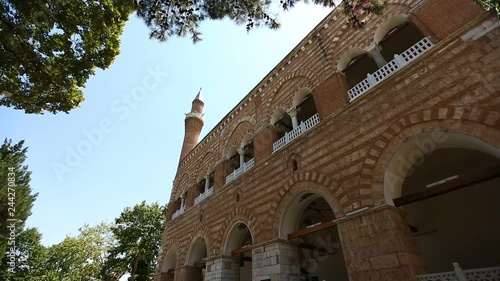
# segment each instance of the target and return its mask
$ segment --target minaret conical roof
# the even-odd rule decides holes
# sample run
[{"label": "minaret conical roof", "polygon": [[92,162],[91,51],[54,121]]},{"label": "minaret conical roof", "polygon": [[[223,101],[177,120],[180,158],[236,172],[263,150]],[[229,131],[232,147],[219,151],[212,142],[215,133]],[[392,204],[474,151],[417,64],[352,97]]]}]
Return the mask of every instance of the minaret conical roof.
[{"label": "minaret conical roof", "polygon": [[197,95],[194,100],[198,100],[203,102],[202,88],[200,86],[200,88]]}]

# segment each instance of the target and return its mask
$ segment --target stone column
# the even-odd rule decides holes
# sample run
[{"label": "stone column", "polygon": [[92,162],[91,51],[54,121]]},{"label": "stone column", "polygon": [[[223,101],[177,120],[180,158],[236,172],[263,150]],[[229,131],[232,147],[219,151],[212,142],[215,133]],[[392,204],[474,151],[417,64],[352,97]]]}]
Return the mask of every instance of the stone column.
[{"label": "stone column", "polygon": [[186,202],[186,198],[185,194],[182,194],[181,197],[181,208],[185,206]]},{"label": "stone column", "polygon": [[401,217],[399,209],[390,206],[374,211],[367,211],[352,218],[339,222],[338,227],[341,239],[345,261],[349,276],[349,281],[384,280],[414,281],[415,275],[424,273],[424,265],[423,260],[413,236],[406,221]]},{"label": "stone column", "polygon": [[297,112],[296,108],[293,108],[289,110],[288,113],[290,115],[292,122],[293,129],[297,128],[298,127]]},{"label": "stone column", "polygon": [[226,256],[221,256],[206,260],[206,264],[205,281],[218,281],[222,280],[227,281],[239,281],[239,259],[234,257]]},{"label": "stone column", "polygon": [[275,242],[275,243],[255,248],[252,250],[253,276],[253,280],[264,280],[269,279],[273,281],[292,280],[300,280],[296,279],[300,276],[299,252],[296,246],[285,242]]},{"label": "stone column", "polygon": [[205,192],[207,192],[207,190],[208,190],[210,186],[209,187],[210,181],[210,176],[211,175],[207,174],[204,176],[205,182]]},{"label": "stone column", "polygon": [[381,54],[380,51],[378,44],[371,52],[370,54],[371,56],[374,60],[378,67],[380,68],[386,64],[387,62]]},{"label": "stone column", "polygon": [[243,166],[244,162],[244,149],[243,147],[239,147],[237,150],[237,151],[239,155],[239,159],[240,169]]}]

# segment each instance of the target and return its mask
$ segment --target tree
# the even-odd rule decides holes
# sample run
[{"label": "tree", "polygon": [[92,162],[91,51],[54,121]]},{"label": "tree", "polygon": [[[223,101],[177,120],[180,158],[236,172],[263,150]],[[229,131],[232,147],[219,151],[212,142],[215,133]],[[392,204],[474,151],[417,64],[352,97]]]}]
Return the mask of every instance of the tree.
[{"label": "tree", "polygon": [[1,265],[0,266],[0,275],[5,277],[6,280],[17,281],[41,281],[45,276],[46,248],[41,243],[42,234],[35,228],[28,228],[17,234],[15,242],[16,249],[13,253],[15,262],[11,263],[10,258],[10,253],[3,256]]},{"label": "tree", "polygon": [[151,280],[154,273],[157,257],[160,247],[161,238],[163,231],[166,213],[166,206],[161,206],[157,203],[149,204],[143,202],[131,208],[126,208],[116,220],[112,230],[114,236],[117,240],[117,244],[111,251],[108,261],[109,264],[115,266],[115,268],[120,266],[131,274],[130,281],[134,281]]},{"label": "tree", "polygon": [[101,280],[103,269],[107,261],[107,256],[115,241],[110,230],[110,224],[102,223],[95,226],[90,226],[86,225],[79,229],[79,233],[76,237],[69,236],[59,243],[48,248],[46,264],[46,281],[56,280],[69,281],[86,281]]},{"label": "tree", "polygon": [[[279,23],[269,9],[274,2],[286,11],[298,2],[309,0],[280,0],[248,0],[231,1],[209,0],[198,1],[192,0],[48,0],[2,0],[0,4],[0,89],[0,105],[22,109],[27,113],[42,114],[46,112],[56,113],[61,112],[67,113],[81,104],[84,99],[82,89],[96,68],[106,69],[119,53],[120,36],[125,22],[134,10],[150,29],[150,37],[164,41],[171,36],[190,36],[194,42],[201,40],[201,34],[198,28],[201,22],[208,19],[216,20],[227,17],[238,24],[245,24],[247,30],[263,25],[273,29],[279,27]],[[385,3],[385,0],[342,0],[351,25],[358,28],[363,26],[366,14],[381,12],[378,2]],[[335,0],[312,0],[313,3],[329,7],[335,7]]]},{"label": "tree", "polygon": [[478,4],[482,6],[485,10],[493,12],[497,17],[500,17],[500,1],[496,0],[475,0]]},{"label": "tree", "polygon": [[133,0],[99,0],[95,1],[77,0],[51,0],[47,1],[35,0],[2,0],[0,4],[0,71],[0,105],[23,109],[27,113],[43,114],[44,110],[53,113],[62,111],[67,113],[84,101],[82,89],[95,68],[106,69],[119,53],[119,39],[124,25],[133,9]]},{"label": "tree", "polygon": [[26,220],[31,213],[31,209],[38,194],[33,194],[30,185],[30,177],[31,173],[28,168],[24,163],[26,159],[27,148],[23,148],[24,141],[20,141],[16,144],[12,144],[12,140],[5,139],[3,144],[0,147],[0,217],[2,218],[0,221],[0,252],[5,253],[7,247],[12,245],[15,241],[13,235],[20,233],[24,226]]},{"label": "tree", "polygon": [[[226,17],[239,24],[245,24],[248,31],[256,26],[266,26],[273,29],[278,28],[279,24],[275,16],[271,15],[269,11],[272,3],[278,1],[266,0],[250,0],[230,1],[208,0],[203,1],[187,0],[172,1],[166,0],[136,0],[137,15],[142,18],[151,31],[150,37],[163,41],[172,36],[190,36],[195,43],[201,40],[201,34],[198,29],[199,23],[207,19],[218,20]],[[282,0],[279,5],[286,10],[292,7],[298,2],[303,0]],[[336,6],[333,0],[312,0],[316,4],[321,4],[328,7]]]}]

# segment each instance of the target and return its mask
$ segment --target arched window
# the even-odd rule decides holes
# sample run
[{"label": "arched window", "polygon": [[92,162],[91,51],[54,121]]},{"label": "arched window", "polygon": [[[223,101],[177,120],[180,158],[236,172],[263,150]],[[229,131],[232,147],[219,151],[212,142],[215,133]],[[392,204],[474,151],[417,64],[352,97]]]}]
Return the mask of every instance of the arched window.
[{"label": "arched window", "polygon": [[412,23],[410,23],[405,15],[396,15],[383,22],[376,30],[374,38],[380,50],[380,53],[386,61],[390,61],[394,59],[394,55],[400,55],[425,37]]},{"label": "arched window", "polygon": [[304,122],[316,114],[317,114],[317,110],[314,98],[310,89],[305,87],[299,90],[295,95],[293,102],[293,104],[296,110],[297,122],[299,124],[302,122]]},{"label": "arched window", "polygon": [[232,152],[231,153],[228,159],[229,163],[229,170],[231,171],[240,167],[240,156],[237,150],[238,149],[231,149]]},{"label": "arched window", "polygon": [[197,185],[196,186],[197,191],[196,193],[196,197],[194,200],[194,204],[198,204],[209,196],[213,194],[214,188],[215,171],[211,171],[213,172],[210,172],[206,175],[200,177]]},{"label": "arched window", "polygon": [[346,77],[350,86],[353,87],[359,83],[367,77],[367,74],[375,72],[378,68],[377,64],[371,56],[364,50],[358,47],[356,47],[349,50],[341,56],[338,65],[338,70],[342,72]]},{"label": "arched window", "polygon": [[228,164],[228,168],[226,179],[226,183],[228,183],[235,179],[242,174],[253,167],[255,163],[254,158],[254,149],[252,137],[250,134],[247,134],[243,140],[240,146],[236,151],[230,158],[229,156]]},{"label": "arched window", "polygon": [[293,130],[292,120],[289,114],[282,108],[278,108],[274,113],[271,121],[274,126],[277,130],[278,134],[278,138],[282,137],[287,133]]}]

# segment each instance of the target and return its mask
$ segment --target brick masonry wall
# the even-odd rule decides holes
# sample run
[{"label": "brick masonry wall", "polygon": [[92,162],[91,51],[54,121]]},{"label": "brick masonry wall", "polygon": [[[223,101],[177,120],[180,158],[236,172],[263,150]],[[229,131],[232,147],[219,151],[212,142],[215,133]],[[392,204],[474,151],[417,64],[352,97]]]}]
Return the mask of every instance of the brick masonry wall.
[{"label": "brick masonry wall", "polygon": [[[499,28],[495,29],[476,40],[461,40],[460,35],[492,16],[472,8],[466,22],[455,23],[442,27],[426,14],[442,1],[438,0],[427,0],[415,8],[416,1],[397,2],[391,6],[387,14],[375,18],[372,26],[361,32],[356,32],[343,25],[344,17],[335,11],[326,19],[245,98],[181,163],[174,185],[171,200],[193,187],[197,177],[213,165],[219,175],[229,143],[237,143],[248,133],[253,130],[257,161],[255,167],[229,184],[223,185],[223,178],[216,181],[216,192],[200,204],[188,208],[185,213],[168,224],[163,239],[163,255],[171,246],[177,249],[179,266],[185,264],[190,246],[200,234],[206,240],[208,257],[223,254],[225,241],[231,227],[238,221],[243,222],[249,227],[256,245],[279,237],[279,223],[287,205],[297,192],[306,188],[322,195],[334,210],[336,217],[340,218],[350,211],[366,206],[376,206],[384,203],[382,183],[384,168],[391,155],[405,140],[422,133],[436,131],[450,131],[475,136],[500,148],[500,57]],[[375,29],[385,18],[401,13],[417,15],[423,32],[433,37],[436,47],[353,102],[348,102],[345,83],[341,74],[335,73],[338,60],[343,52],[355,46],[366,47],[372,43]],[[423,270],[417,252],[411,250],[387,252],[383,246],[378,246],[378,235],[363,239],[357,232],[376,227],[375,221],[398,230],[391,239],[404,239],[409,235],[403,229],[401,219],[394,210],[385,210],[378,214],[367,214],[363,220],[348,220],[339,225],[346,263],[351,280],[411,280],[410,276]],[[301,87],[312,88],[321,120],[318,125],[277,152],[270,154],[269,145],[274,135],[269,123],[273,111],[277,106],[290,107],[295,91]],[[455,7],[470,8],[471,0],[454,1]],[[298,170],[294,171],[290,165],[291,159],[298,159]],[[363,257],[353,254],[371,248]],[[462,9],[452,9],[461,15]],[[383,276],[398,276],[392,279]],[[411,238],[406,246],[412,245]]]}]

